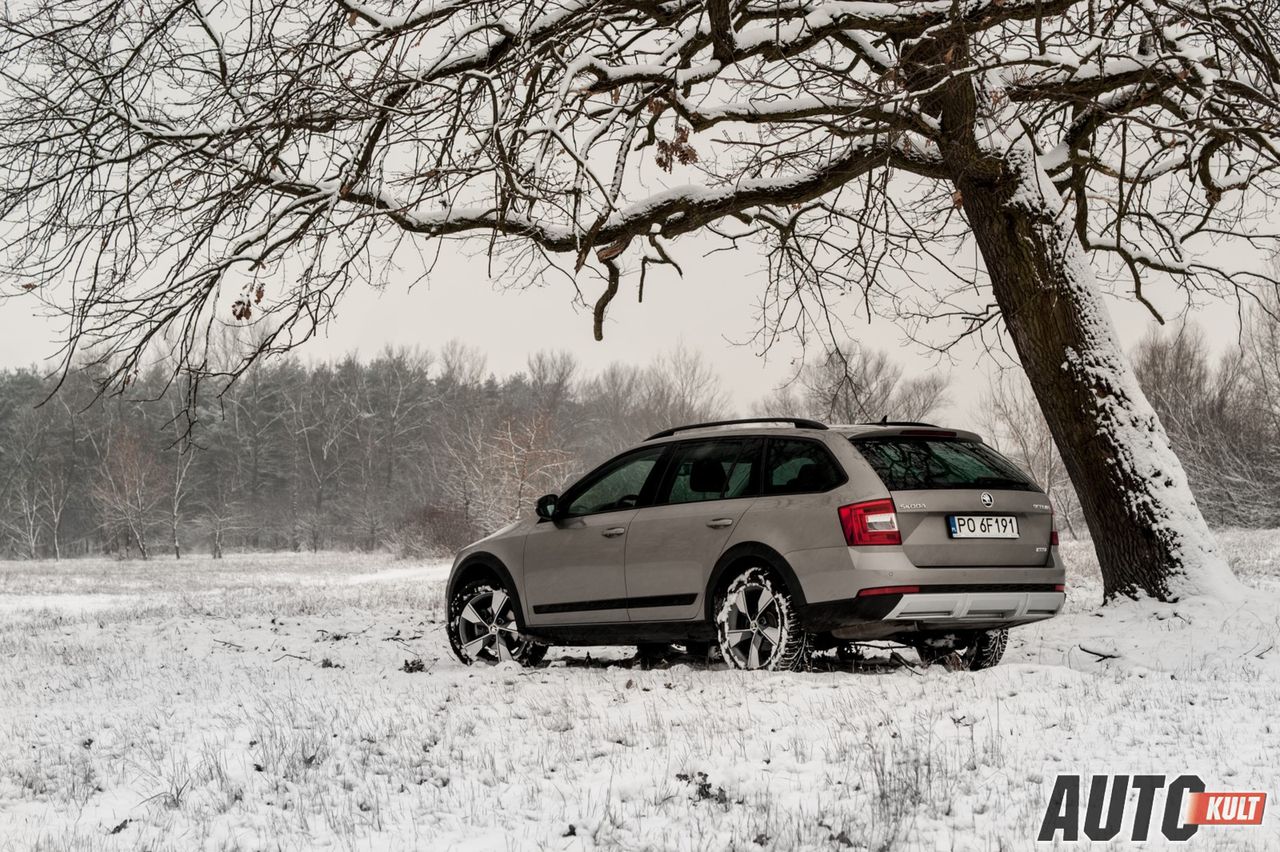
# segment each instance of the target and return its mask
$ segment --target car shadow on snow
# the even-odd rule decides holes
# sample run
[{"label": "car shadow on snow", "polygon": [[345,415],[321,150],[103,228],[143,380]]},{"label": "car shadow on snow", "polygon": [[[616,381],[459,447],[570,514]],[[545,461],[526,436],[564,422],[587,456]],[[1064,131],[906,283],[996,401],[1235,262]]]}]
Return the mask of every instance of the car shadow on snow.
[{"label": "car shadow on snow", "polygon": [[[674,648],[662,653],[633,653],[629,655],[621,648],[567,648],[557,655],[555,649],[540,667],[580,668],[601,670],[613,668],[641,670],[661,670],[679,667],[707,670],[729,670],[729,666],[717,655],[688,654]],[[811,656],[804,670],[814,672],[880,675],[903,673],[921,674],[926,667],[918,661],[905,656],[896,649],[876,647],[852,657],[837,655],[834,651],[816,653]]]}]

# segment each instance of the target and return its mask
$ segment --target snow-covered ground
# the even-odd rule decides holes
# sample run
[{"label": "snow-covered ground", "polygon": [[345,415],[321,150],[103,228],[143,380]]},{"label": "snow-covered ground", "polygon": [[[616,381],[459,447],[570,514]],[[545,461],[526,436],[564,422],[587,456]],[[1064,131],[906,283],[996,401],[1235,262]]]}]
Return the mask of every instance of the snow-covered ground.
[{"label": "snow-covered ground", "polygon": [[[900,666],[839,667],[799,674],[743,673],[692,662],[657,670],[633,668],[619,649],[554,650],[539,669],[462,667],[449,656],[441,619],[441,587],[448,565],[339,554],[118,562],[0,563],[0,849],[787,849],[1031,849],[1052,782],[1059,773],[1197,773],[1214,789],[1280,791],[1280,532],[1225,532],[1221,539],[1239,575],[1255,592],[1244,605],[1099,606],[1100,588],[1089,547],[1065,544],[1072,569],[1068,614],[1015,632],[1003,666],[976,674]],[[1203,829],[1185,848],[1277,848],[1280,816],[1260,828]]]}]

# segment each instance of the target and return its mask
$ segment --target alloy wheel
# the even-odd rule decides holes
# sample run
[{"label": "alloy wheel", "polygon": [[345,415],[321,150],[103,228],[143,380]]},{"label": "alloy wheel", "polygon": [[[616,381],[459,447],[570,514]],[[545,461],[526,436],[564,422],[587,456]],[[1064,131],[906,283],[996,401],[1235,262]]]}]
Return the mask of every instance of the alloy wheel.
[{"label": "alloy wheel", "polygon": [[516,659],[528,643],[519,636],[513,601],[503,589],[481,589],[471,596],[457,616],[457,630],[461,654],[471,661],[483,659],[501,661]]},{"label": "alloy wheel", "polygon": [[767,667],[775,655],[782,640],[783,628],[783,615],[778,599],[772,590],[763,584],[754,582],[740,585],[726,602],[724,634],[726,638],[725,649],[739,668],[752,669]]}]

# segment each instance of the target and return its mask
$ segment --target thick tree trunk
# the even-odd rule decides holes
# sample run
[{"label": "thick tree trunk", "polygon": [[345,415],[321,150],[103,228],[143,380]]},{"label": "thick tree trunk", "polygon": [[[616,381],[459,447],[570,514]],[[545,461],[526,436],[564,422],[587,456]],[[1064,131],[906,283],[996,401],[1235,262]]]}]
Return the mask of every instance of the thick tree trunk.
[{"label": "thick tree trunk", "polygon": [[1239,588],[1195,503],[1184,472],[1155,413],[1142,392],[1114,332],[1107,309],[1096,288],[1093,270],[1078,240],[1062,198],[1037,165],[1034,154],[1026,146],[1007,155],[1004,177],[994,183],[965,178],[956,179],[1006,326],[1076,488],[1102,571],[1106,596],[1146,594],[1165,601],[1195,594],[1235,597]]}]

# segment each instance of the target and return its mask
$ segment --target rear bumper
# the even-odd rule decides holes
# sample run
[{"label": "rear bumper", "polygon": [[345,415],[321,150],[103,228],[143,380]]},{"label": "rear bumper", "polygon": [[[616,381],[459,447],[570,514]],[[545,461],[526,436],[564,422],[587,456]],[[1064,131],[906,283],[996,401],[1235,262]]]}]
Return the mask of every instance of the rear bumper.
[{"label": "rear bumper", "polygon": [[[804,603],[799,610],[807,630],[834,633],[841,638],[870,638],[910,632],[1008,627],[1053,617],[1061,609],[1065,596],[1053,588],[1065,582],[1065,570],[1055,547],[1049,551],[1044,565],[983,567],[921,568],[910,562],[900,548],[856,548],[839,547],[810,549],[784,554],[799,582]],[[915,585],[922,590],[916,594],[857,596],[865,588]]]},{"label": "rear bumper", "polygon": [[878,595],[808,604],[800,608],[800,617],[806,629],[813,632],[830,632],[839,638],[874,638],[914,632],[989,629],[1015,626],[1053,617],[1063,606],[1065,595],[1052,584],[923,585],[918,593]]}]

